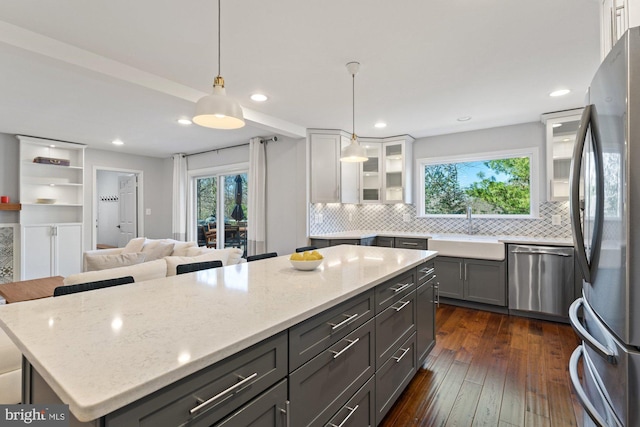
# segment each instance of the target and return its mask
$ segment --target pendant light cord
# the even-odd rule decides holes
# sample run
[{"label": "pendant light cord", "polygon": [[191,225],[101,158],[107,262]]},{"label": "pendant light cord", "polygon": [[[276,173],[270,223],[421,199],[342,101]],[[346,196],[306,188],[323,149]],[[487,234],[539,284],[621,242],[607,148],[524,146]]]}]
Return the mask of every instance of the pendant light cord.
[{"label": "pendant light cord", "polygon": [[355,135],[355,74],[352,74],[352,135]]},{"label": "pendant light cord", "polygon": [[222,75],[221,74],[221,21],[221,2],[222,1],[218,0],[218,76]]}]

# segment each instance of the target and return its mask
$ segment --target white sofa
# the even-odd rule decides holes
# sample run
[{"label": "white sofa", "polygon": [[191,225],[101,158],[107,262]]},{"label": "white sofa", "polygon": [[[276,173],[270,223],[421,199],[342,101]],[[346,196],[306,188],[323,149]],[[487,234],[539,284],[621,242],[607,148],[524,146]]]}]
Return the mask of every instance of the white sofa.
[{"label": "white sofa", "polygon": [[[175,242],[170,255],[144,262],[145,257],[130,254],[140,253],[149,254],[153,248],[155,242],[141,237],[143,245],[135,247],[142,250],[145,244],[151,244],[151,248],[146,251],[123,253],[124,248],[90,251],[85,253],[84,261],[93,267],[100,265],[112,265],[120,260],[127,263],[134,259],[135,264],[84,272],[64,277],[64,284],[68,285],[128,276],[133,276],[135,282],[155,279],[175,275],[177,265],[203,261],[220,260],[224,266],[246,262],[242,257],[242,250],[235,248],[229,248],[220,250],[197,247],[193,242]],[[0,404],[12,404],[19,403],[21,399],[21,353],[1,328],[0,331]],[[90,259],[95,256],[103,258]],[[122,258],[118,255],[127,255]]]}]

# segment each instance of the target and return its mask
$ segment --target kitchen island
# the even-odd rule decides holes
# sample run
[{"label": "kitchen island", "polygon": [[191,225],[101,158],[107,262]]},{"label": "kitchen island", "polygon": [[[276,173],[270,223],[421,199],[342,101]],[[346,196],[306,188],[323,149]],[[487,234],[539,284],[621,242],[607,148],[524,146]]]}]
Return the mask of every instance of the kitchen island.
[{"label": "kitchen island", "polygon": [[[317,270],[309,272],[293,270],[287,256],[60,297],[7,305],[0,310],[0,325],[23,353],[25,362],[25,402],[37,403],[40,395],[45,399],[55,396],[68,405],[75,418],[90,425],[110,425],[109,420],[138,411],[142,406],[166,397],[166,389],[172,394],[222,366],[235,371],[234,360],[250,360],[254,351],[267,343],[276,342],[271,353],[285,371],[277,383],[264,385],[284,390],[288,381],[292,416],[309,412],[301,407],[293,407],[297,399],[292,390],[298,375],[328,354],[337,359],[359,343],[365,343],[377,353],[368,355],[366,374],[348,386],[354,388],[377,381],[372,372],[390,365],[375,356],[387,355],[387,362],[416,361],[425,352],[406,343],[415,341],[418,312],[417,289],[420,284],[427,285],[435,276],[429,262],[437,252],[342,245],[321,250],[325,260]],[[402,316],[413,324],[413,330],[404,328],[399,337],[377,336],[378,330],[384,332],[387,313],[410,313],[405,307],[411,308],[412,317]],[[330,324],[330,335],[294,354],[291,340],[305,344],[305,333],[317,333],[314,323]],[[229,415],[219,408],[205,408],[186,415],[207,425],[214,424],[207,416],[220,409],[222,415]],[[313,425],[329,412],[340,409],[343,402],[330,398],[326,407],[306,424]],[[256,384],[248,377],[236,376],[235,383]],[[187,389],[185,394],[197,403],[204,399]],[[228,400],[245,389],[238,388],[221,399]],[[401,317],[394,317],[392,326],[403,325]],[[433,312],[433,290],[427,296]],[[376,349],[374,345],[387,343],[389,347]],[[386,414],[389,402],[381,402]],[[364,334],[357,338],[348,339],[351,334]],[[331,317],[344,320],[331,324]],[[390,390],[396,398],[397,390]]]}]

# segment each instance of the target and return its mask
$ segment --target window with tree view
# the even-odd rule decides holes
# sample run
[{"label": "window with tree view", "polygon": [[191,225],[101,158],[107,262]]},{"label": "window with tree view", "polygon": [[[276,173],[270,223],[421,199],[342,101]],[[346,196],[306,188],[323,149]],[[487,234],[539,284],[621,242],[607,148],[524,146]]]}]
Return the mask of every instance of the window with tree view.
[{"label": "window with tree view", "polygon": [[424,187],[424,215],[452,215],[465,214],[467,207],[471,207],[474,214],[487,215],[532,215],[532,197],[531,185],[532,167],[532,155],[523,155],[498,157],[481,160],[448,161],[439,159],[435,161],[426,159],[421,162]]}]

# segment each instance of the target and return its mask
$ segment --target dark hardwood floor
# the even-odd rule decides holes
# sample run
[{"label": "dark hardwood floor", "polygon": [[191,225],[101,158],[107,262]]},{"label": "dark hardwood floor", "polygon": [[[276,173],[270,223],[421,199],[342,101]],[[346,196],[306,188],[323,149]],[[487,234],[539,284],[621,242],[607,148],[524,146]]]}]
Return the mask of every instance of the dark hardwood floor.
[{"label": "dark hardwood floor", "polygon": [[383,421],[380,426],[495,426],[506,427],[519,426],[532,427],[536,426],[558,427],[582,425],[583,413],[570,385],[568,375],[568,360],[579,341],[569,325],[444,305],[440,305],[436,313],[436,344],[425,363]]}]

